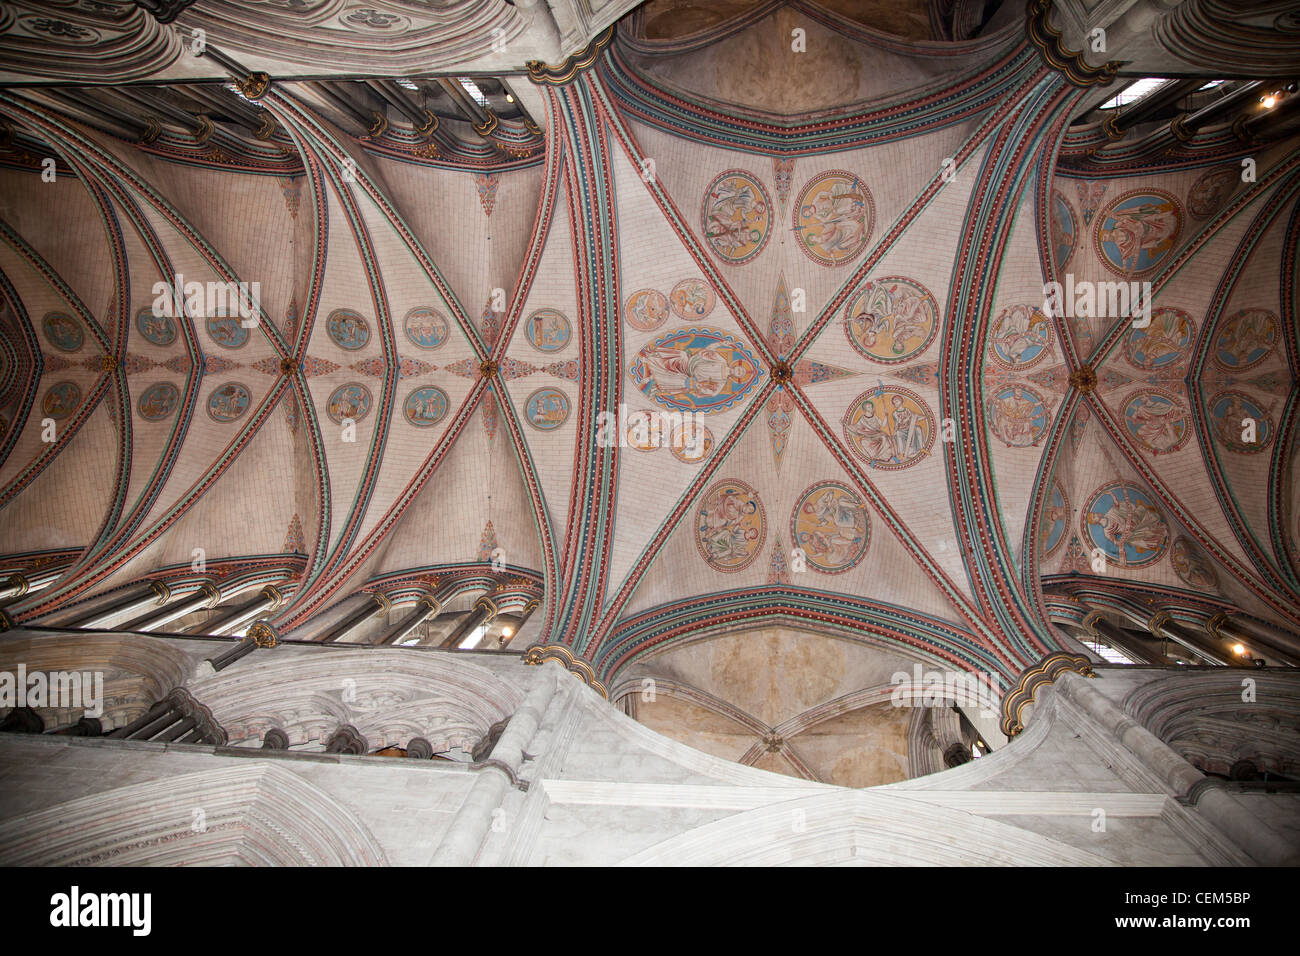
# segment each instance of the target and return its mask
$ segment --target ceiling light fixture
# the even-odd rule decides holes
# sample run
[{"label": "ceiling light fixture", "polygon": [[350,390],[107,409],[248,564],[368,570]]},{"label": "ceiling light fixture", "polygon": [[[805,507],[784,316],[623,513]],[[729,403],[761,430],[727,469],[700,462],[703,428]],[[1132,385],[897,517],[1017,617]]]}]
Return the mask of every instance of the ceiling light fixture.
[{"label": "ceiling light fixture", "polygon": [[1232,649],[1233,653],[1239,656],[1245,654],[1245,649],[1242,644],[1238,643],[1233,645]]}]

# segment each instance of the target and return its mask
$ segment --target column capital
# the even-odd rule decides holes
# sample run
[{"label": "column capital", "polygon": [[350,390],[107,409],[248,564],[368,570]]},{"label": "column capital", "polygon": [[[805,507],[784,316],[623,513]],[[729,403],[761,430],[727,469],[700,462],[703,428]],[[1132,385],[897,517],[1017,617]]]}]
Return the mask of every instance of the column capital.
[{"label": "column capital", "polygon": [[278,633],[273,625],[267,620],[258,620],[251,625],[246,632],[246,638],[252,640],[257,647],[271,648],[278,645]]}]

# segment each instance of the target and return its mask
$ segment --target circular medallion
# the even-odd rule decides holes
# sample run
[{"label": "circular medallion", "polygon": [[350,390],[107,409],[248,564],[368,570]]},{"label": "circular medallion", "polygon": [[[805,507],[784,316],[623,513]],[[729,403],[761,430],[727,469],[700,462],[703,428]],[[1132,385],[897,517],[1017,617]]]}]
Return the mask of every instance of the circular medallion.
[{"label": "circular medallion", "polygon": [[1200,549],[1185,537],[1181,535],[1175,538],[1171,550],[1171,562],[1180,579],[1193,588],[1199,591],[1218,591],[1217,575],[1212,564]]},{"label": "circular medallion", "polygon": [[625,437],[628,446],[641,451],[652,451],[661,447],[663,436],[663,423],[659,414],[652,410],[638,410],[630,413],[627,417],[627,425]]},{"label": "circular medallion", "polygon": [[1035,390],[1018,383],[1004,385],[991,392],[988,401],[988,425],[991,432],[1009,447],[1024,447],[1036,445],[1046,433],[1050,420],[1050,413],[1044,400]]},{"label": "circular medallion", "polygon": [[137,405],[139,413],[146,421],[155,422],[168,418],[175,410],[179,403],[180,395],[175,385],[165,382],[153,384],[141,394]]},{"label": "circular medallion", "polygon": [[714,448],[714,437],[708,428],[692,418],[673,428],[669,436],[669,448],[672,455],[680,461],[689,464],[696,464],[706,459]]},{"label": "circular medallion", "polygon": [[355,423],[365,418],[371,406],[372,400],[371,394],[365,386],[357,383],[350,383],[341,386],[334,390],[328,400],[326,410],[328,417],[337,424],[341,424],[347,419]]},{"label": "circular medallion", "polygon": [[1124,350],[1128,362],[1136,368],[1146,371],[1156,371],[1175,364],[1182,360],[1192,342],[1195,331],[1190,314],[1180,309],[1161,307],[1153,311],[1150,323],[1145,328],[1131,327],[1124,338]]},{"label": "circular medallion", "polygon": [[558,388],[550,387],[543,387],[530,394],[525,402],[525,415],[529,423],[537,429],[546,431],[558,428],[565,423],[569,414],[570,404],[568,396]]},{"label": "circular medallion", "polygon": [[870,521],[866,507],[856,492],[845,485],[832,481],[824,481],[813,485],[804,491],[794,509],[791,520],[791,539],[793,546],[802,550],[807,564],[816,570],[829,574],[844,573],[859,564],[868,549],[870,534]]},{"label": "circular medallion", "polygon": [[699,279],[688,279],[678,283],[672,290],[669,300],[673,312],[684,320],[693,321],[704,317],[711,313],[716,303],[716,296],[709,284]]},{"label": "circular medallion", "polygon": [[1135,392],[1124,405],[1122,413],[1125,426],[1129,434],[1139,445],[1156,455],[1171,453],[1181,448],[1190,437],[1191,430],[1187,412],[1173,395],[1161,389],[1147,388]]},{"label": "circular medallion", "polygon": [[170,346],[177,338],[177,329],[174,319],[166,315],[156,315],[150,307],[138,311],[135,318],[137,331],[149,342],[160,347]]},{"label": "circular medallion", "polygon": [[337,309],[330,313],[327,319],[327,332],[332,341],[342,349],[352,351],[360,350],[368,344],[370,336],[367,320],[357,312],[347,309]]},{"label": "circular medallion", "polygon": [[1047,496],[1045,510],[1040,521],[1039,534],[1040,558],[1050,556],[1061,544],[1064,539],[1070,516],[1070,502],[1060,482],[1054,479],[1051,483]]},{"label": "circular medallion", "polygon": [[411,343],[422,350],[434,350],[440,348],[447,340],[449,333],[448,322],[442,314],[430,307],[418,307],[408,312],[404,319],[403,325],[406,336]]},{"label": "circular medallion", "polygon": [[1051,324],[1046,314],[1040,309],[1031,305],[1015,305],[1001,309],[990,330],[989,351],[996,364],[1011,370],[1026,369],[1038,363],[1049,354],[1052,340]]},{"label": "circular medallion", "polygon": [[662,325],[669,314],[668,299],[660,292],[653,289],[642,289],[632,294],[626,301],[624,311],[624,319],[629,326],[639,331],[652,331]]},{"label": "circular medallion", "polygon": [[74,383],[65,381],[57,383],[49,388],[42,399],[42,409],[45,416],[57,420],[66,419],[76,410],[81,401],[81,393],[79,387]]},{"label": "circular medallion", "polygon": [[1100,549],[1109,561],[1124,567],[1142,567],[1157,561],[1169,547],[1169,530],[1163,515],[1146,492],[1129,483],[1115,482],[1102,487],[1092,495],[1082,514],[1081,525],[1084,540],[1089,550]]},{"label": "circular medallion", "polygon": [[532,313],[525,322],[525,334],[530,344],[539,351],[546,353],[559,351],[568,345],[571,337],[570,323],[562,313],[552,309],[541,309]]},{"label": "circular medallion", "polygon": [[1109,270],[1130,279],[1150,273],[1169,255],[1178,240],[1183,222],[1183,214],[1180,204],[1172,195],[1159,190],[1145,189],[1124,194],[1111,203],[1098,215],[1094,239],[1098,256]]},{"label": "circular medallion", "polygon": [[753,175],[743,170],[733,169],[719,175],[707,188],[702,207],[702,234],[718,257],[731,263],[740,264],[753,259],[765,246],[770,231],[771,217],[771,202],[763,186]]},{"label": "circular medallion", "polygon": [[1216,394],[1207,405],[1211,430],[1228,451],[1240,454],[1253,454],[1263,451],[1270,443],[1273,437],[1273,427],[1267,410],[1250,396],[1242,392],[1231,390]]},{"label": "circular medallion", "polygon": [[427,427],[435,425],[445,416],[449,407],[448,397],[442,389],[434,386],[426,386],[414,390],[408,395],[403,404],[403,414],[407,421],[417,427]]},{"label": "circular medallion", "polygon": [[207,403],[207,411],[210,418],[219,423],[230,423],[241,417],[248,409],[251,403],[250,391],[240,383],[228,382],[215,388],[209,397]]},{"label": "circular medallion", "polygon": [[741,481],[729,480],[716,483],[704,495],[696,514],[696,543],[702,557],[712,568],[725,573],[737,572],[749,566],[759,554],[765,538],[766,526],[765,512],[755,490]]},{"label": "circular medallion", "polygon": [[84,332],[80,324],[68,314],[61,312],[49,312],[42,318],[42,328],[46,338],[56,349],[66,352],[74,352],[81,348],[84,343]]},{"label": "circular medallion", "polygon": [[930,292],[917,281],[901,277],[887,277],[866,282],[845,308],[845,332],[852,347],[866,358],[883,363],[896,363],[908,360],[924,351],[935,337],[938,327],[938,306]]},{"label": "circular medallion", "polygon": [[241,325],[241,320],[237,317],[223,316],[212,316],[205,319],[205,326],[210,337],[215,344],[225,349],[238,349],[245,345],[249,338],[249,331]]},{"label": "circular medallion", "polygon": [[835,266],[848,263],[864,250],[873,228],[875,211],[871,193],[858,177],[848,171],[830,170],[813,177],[802,190],[794,207],[793,226],[800,248],[814,261],[827,266]]},{"label": "circular medallion", "polygon": [[895,386],[880,386],[861,394],[851,403],[842,421],[844,432],[852,450],[871,467],[887,470],[899,470],[915,464],[926,457],[935,439],[934,416],[921,398],[911,391]]},{"label": "circular medallion", "polygon": [[1274,313],[1266,309],[1249,308],[1237,311],[1223,321],[1216,336],[1212,354],[1214,362],[1226,370],[1236,372],[1251,368],[1263,361],[1276,344],[1278,333],[1278,320]]},{"label": "circular medallion", "polygon": [[1077,221],[1068,200],[1057,190],[1053,190],[1052,200],[1049,213],[1050,248],[1055,268],[1058,272],[1067,265],[1075,249],[1077,237]]},{"label": "circular medallion", "polygon": [[669,410],[710,413],[728,409],[755,388],[764,371],[748,348],[728,334],[715,329],[701,327],[675,330],[641,348],[628,368],[628,374],[639,389],[649,398]]},{"label": "circular medallion", "polygon": [[1237,167],[1219,167],[1202,174],[1193,184],[1188,192],[1187,206],[1189,214],[1198,219],[1207,219],[1219,211],[1241,179],[1241,170]]}]

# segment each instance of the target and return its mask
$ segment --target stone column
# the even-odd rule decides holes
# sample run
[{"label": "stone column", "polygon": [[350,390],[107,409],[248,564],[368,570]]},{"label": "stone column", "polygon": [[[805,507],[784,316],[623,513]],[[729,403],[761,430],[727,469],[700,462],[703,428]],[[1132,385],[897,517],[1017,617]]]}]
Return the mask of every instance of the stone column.
[{"label": "stone column", "polygon": [[1101,642],[1113,647],[1136,664],[1149,665],[1165,665],[1167,661],[1162,654],[1142,646],[1136,638],[1131,638],[1118,627],[1105,618],[1099,610],[1083,604],[1088,611],[1081,623],[1086,630]]},{"label": "stone column", "polygon": [[11,604],[30,593],[42,590],[56,580],[70,566],[66,564],[55,565],[51,564],[21,572],[16,571],[7,576],[0,584],[0,606]]},{"label": "stone column", "polygon": [[132,586],[117,599],[108,604],[85,612],[57,626],[72,628],[99,628],[121,617],[151,605],[164,605],[170,597],[170,589],[163,581],[146,581]]},{"label": "stone column", "polygon": [[273,626],[267,620],[259,620],[250,626],[245,637],[236,644],[208,660],[214,671],[220,671],[246,656],[258,647],[272,648],[278,645],[278,634]]},{"label": "stone column", "polygon": [[418,599],[414,608],[399,621],[385,629],[373,643],[377,645],[390,645],[398,643],[429,617],[437,615],[441,611],[442,603],[435,595],[426,592]]},{"label": "stone column", "polygon": [[1272,657],[1289,666],[1300,666],[1300,638],[1277,629],[1231,617],[1221,611],[1208,618],[1205,624],[1206,631],[1214,637],[1234,644],[1239,643],[1249,649],[1254,647],[1265,652],[1266,656]]},{"label": "stone column", "polygon": [[487,759],[470,766],[479,769],[479,774],[430,861],[431,866],[466,866],[473,863],[492,824],[495,811],[499,809],[511,786],[518,783],[518,773],[526,750],[534,739],[557,688],[557,679],[562,672],[558,667],[542,667],[539,683],[529,692],[520,708],[512,715]]},{"label": "stone column", "polygon": [[514,638],[518,636],[524,626],[533,613],[540,607],[541,599],[535,598],[527,602],[513,624],[513,633],[508,636],[503,635],[500,640],[499,647],[504,650]]},{"label": "stone column", "polygon": [[274,585],[266,585],[253,600],[229,608],[205,622],[191,627],[185,633],[218,636],[228,636],[259,616],[274,610],[283,603],[284,593]]},{"label": "stone column", "polygon": [[340,620],[313,639],[322,643],[337,642],[359,625],[379,613],[385,613],[392,607],[389,599],[380,592],[369,592],[359,607],[347,614]]},{"label": "stone column", "polygon": [[122,630],[151,632],[161,629],[167,624],[204,607],[215,608],[221,599],[220,589],[212,581],[204,581],[196,591],[185,597],[169,602],[161,608],[154,609],[122,625]]},{"label": "stone column", "polygon": [[498,609],[495,603],[485,594],[476,601],[471,611],[441,644],[442,648],[457,648],[462,641],[479,626],[491,621],[496,616]]},{"label": "stone column", "polygon": [[1190,650],[1197,656],[1209,663],[1224,666],[1246,666],[1244,662],[1237,658],[1219,642],[1174,620],[1168,611],[1157,611],[1148,621],[1148,628],[1154,636],[1165,636]]}]

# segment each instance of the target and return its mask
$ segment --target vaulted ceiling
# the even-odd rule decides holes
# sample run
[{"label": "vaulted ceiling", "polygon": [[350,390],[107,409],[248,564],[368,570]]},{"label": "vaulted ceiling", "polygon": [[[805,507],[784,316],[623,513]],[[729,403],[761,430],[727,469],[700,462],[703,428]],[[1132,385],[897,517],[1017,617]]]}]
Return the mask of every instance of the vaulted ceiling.
[{"label": "vaulted ceiling", "polygon": [[[380,104],[388,134],[357,128],[321,83],[275,78],[229,107],[273,120],[275,136],[205,143],[185,130],[133,145],[41,89],[0,89],[7,138],[0,171],[1,552],[14,563],[44,553],[76,558],[54,585],[10,609],[16,620],[38,621],[58,607],[150,575],[185,572],[198,548],[219,569],[286,555],[300,581],[274,622],[287,632],[366,585],[499,562],[543,587],[532,639],[565,645],[606,680],[686,636],[776,620],[1010,679],[1066,641],[1050,620],[1042,589],[1064,575],[1090,576],[1140,596],[1180,594],[1300,627],[1300,503],[1294,486],[1298,147],[1294,135],[1252,144],[1214,131],[1155,155],[1098,134],[1096,91],[1068,83],[1027,40],[1022,12],[994,6],[925,41],[919,16],[849,18],[848,4],[732,4],[699,23],[675,21],[676,4],[657,0],[563,69],[510,80],[519,140],[479,128],[465,140],[419,140],[399,111]],[[1044,304],[1044,283],[1151,282],[1153,321],[1059,314]],[[258,283],[260,310],[248,323],[210,313],[155,316],[156,282]],[[219,3],[181,11],[176,21],[221,36]],[[256,42],[236,30],[222,47],[241,60]],[[1241,415],[1259,423],[1254,442],[1237,435]]]}]

